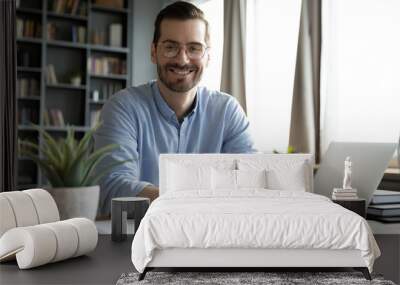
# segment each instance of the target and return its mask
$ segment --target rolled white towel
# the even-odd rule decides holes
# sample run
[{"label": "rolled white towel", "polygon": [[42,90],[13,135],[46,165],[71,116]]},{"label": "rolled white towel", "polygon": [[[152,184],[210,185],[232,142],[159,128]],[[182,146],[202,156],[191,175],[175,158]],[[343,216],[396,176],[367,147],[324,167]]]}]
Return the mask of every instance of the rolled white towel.
[{"label": "rolled white towel", "polygon": [[15,255],[20,269],[26,269],[42,265],[51,262],[57,251],[57,242],[54,233],[48,228],[41,225],[35,225],[37,226],[22,227],[14,228],[6,232],[0,239],[0,261],[13,259]]},{"label": "rolled white towel", "polygon": [[36,210],[37,216],[38,214],[39,224],[55,222],[60,220],[59,213],[57,206],[53,198],[50,193],[45,190],[41,189],[30,189],[22,192],[29,195],[32,200]]},{"label": "rolled white towel", "polygon": [[14,213],[10,203],[8,199],[4,196],[0,195],[0,237],[6,232],[11,229],[16,227],[16,221]]},{"label": "rolled white towel", "polygon": [[58,221],[60,219],[57,206],[53,198],[46,190],[40,189],[29,189],[31,190],[6,192],[0,193],[0,237],[7,231],[15,227],[28,226]]},{"label": "rolled white towel", "polygon": [[39,223],[38,217],[33,201],[30,196],[22,191],[13,191],[9,192],[2,192],[0,195],[8,200],[13,211],[15,221],[17,227],[22,227],[36,225]]},{"label": "rolled white towel", "polygon": [[85,218],[75,218],[73,219],[26,227],[20,227],[9,230],[0,238],[0,261],[9,260],[16,256],[17,262],[20,269],[26,269],[36,267],[44,264],[82,255],[94,250],[97,244],[98,238],[98,233],[93,221]]}]

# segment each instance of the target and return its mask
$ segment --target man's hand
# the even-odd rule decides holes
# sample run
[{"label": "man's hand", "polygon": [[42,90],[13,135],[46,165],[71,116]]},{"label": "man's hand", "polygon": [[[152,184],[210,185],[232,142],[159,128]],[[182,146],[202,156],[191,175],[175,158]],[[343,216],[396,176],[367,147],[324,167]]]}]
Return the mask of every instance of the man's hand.
[{"label": "man's hand", "polygon": [[159,196],[159,188],[155,186],[151,185],[152,186],[147,186],[136,196],[141,197],[149,198],[150,199],[150,203],[154,200]]}]

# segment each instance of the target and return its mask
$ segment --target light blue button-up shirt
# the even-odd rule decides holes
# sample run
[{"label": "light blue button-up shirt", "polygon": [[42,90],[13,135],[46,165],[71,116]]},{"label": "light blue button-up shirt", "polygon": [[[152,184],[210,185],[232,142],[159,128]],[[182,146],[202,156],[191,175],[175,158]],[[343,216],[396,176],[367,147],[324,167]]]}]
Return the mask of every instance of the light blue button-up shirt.
[{"label": "light blue button-up shirt", "polygon": [[99,171],[114,161],[131,159],[132,161],[116,167],[101,180],[100,203],[100,214],[110,214],[111,198],[125,196],[134,196],[141,192],[145,186],[152,184],[158,186],[159,176],[158,164],[159,154],[166,153],[245,153],[254,152],[252,139],[249,134],[249,123],[242,108],[234,97],[217,91],[212,91],[202,87],[198,87],[194,104],[192,111],[179,123],[175,113],[167,104],[161,95],[156,81],[152,81],[147,84],[136,87],[130,87],[119,92],[105,104],[101,116],[102,124],[95,134],[95,147],[98,148],[111,143],[120,144],[119,148],[115,150],[99,164],[97,171]]}]

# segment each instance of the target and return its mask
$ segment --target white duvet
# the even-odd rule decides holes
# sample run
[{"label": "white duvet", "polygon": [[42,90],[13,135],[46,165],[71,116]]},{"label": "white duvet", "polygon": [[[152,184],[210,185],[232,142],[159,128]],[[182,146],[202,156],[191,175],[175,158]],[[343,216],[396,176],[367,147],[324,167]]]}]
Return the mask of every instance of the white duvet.
[{"label": "white duvet", "polygon": [[345,249],[358,249],[371,273],[374,260],[381,254],[367,222],[357,214],[345,209],[322,196],[305,192],[251,189],[232,192],[220,192],[218,197],[204,193],[199,195],[198,191],[191,191],[166,193],[153,202],[142,221],[132,243],[132,261],[136,269],[141,273],[152,258],[155,249],[175,248],[258,248]]}]

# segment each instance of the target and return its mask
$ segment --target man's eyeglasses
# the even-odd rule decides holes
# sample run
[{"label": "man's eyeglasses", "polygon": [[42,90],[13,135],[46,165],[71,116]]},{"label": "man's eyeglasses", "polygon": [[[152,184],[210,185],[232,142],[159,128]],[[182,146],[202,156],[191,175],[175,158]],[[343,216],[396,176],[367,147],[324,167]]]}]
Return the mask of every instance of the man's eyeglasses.
[{"label": "man's eyeglasses", "polygon": [[164,57],[169,58],[173,58],[177,56],[182,48],[184,48],[186,53],[187,57],[193,60],[198,60],[203,58],[205,54],[208,49],[204,44],[198,43],[181,44],[173,42],[166,41],[159,44],[159,45],[161,49],[161,53]]}]

